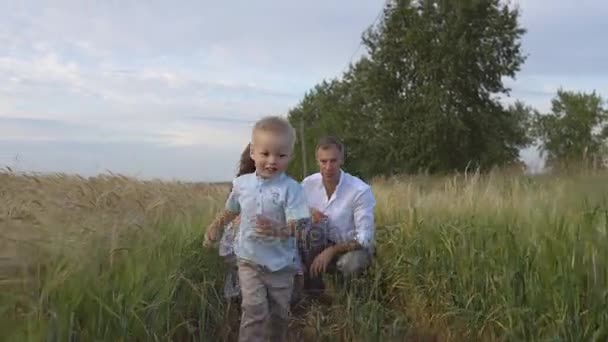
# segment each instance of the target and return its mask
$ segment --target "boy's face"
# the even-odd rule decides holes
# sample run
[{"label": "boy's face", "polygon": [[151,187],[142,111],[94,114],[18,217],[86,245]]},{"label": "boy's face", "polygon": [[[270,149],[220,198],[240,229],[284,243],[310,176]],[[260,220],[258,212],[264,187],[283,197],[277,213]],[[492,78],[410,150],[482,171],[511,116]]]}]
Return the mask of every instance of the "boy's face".
[{"label": "boy's face", "polygon": [[292,152],[292,148],[288,136],[265,131],[254,133],[251,149],[251,157],[255,163],[257,173],[264,178],[269,178],[286,170]]}]

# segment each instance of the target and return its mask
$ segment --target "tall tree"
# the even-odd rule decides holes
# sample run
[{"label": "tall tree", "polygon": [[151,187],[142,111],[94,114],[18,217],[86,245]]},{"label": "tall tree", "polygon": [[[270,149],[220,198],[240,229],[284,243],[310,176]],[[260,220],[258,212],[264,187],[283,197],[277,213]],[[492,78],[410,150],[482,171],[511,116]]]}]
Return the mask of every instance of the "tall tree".
[{"label": "tall tree", "polygon": [[551,113],[536,116],[535,124],[536,128],[536,136],[541,140],[541,151],[547,159],[547,165],[553,168],[566,168],[583,164],[598,163],[604,156],[606,140],[608,136],[608,111],[603,105],[603,99],[595,93],[584,93],[560,90],[552,101]]},{"label": "tall tree", "polygon": [[519,150],[528,143],[521,129],[522,114],[503,108],[497,96],[509,93],[502,80],[506,77],[513,77],[525,59],[521,51],[520,40],[525,31],[517,24],[518,10],[496,0],[466,0],[460,1],[438,0],[401,0],[388,3],[378,26],[369,28],[363,39],[368,55],[347,71],[342,80],[333,81],[331,93],[315,92],[290,113],[292,118],[303,117],[308,126],[315,127],[314,134],[336,132],[341,133],[350,150],[350,164],[366,177],[424,170],[435,172],[451,171],[464,168],[471,164],[484,168],[517,160]]},{"label": "tall tree", "polygon": [[[346,107],[341,102],[341,98],[343,83],[336,80],[328,81],[324,81],[306,94],[298,106],[290,111],[289,118],[296,129],[299,135],[296,143],[294,160],[290,163],[289,172],[296,178],[309,174],[317,168],[314,153],[314,148],[319,137],[326,135],[330,135],[343,136],[345,126],[340,121],[341,116],[340,111]],[[302,154],[301,144],[305,144],[307,153],[302,159]],[[299,134],[304,131],[304,136]],[[305,164],[307,169],[303,170]],[[303,129],[300,129],[303,124]]]}]

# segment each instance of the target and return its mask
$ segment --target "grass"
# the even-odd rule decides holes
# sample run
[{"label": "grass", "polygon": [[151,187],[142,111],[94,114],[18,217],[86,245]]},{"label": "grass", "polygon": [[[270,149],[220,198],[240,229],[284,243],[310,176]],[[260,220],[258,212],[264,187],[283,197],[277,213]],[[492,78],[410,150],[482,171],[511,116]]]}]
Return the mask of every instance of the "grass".
[{"label": "grass", "polygon": [[[603,341],[608,339],[608,197],[608,174],[590,173],[534,177],[496,173],[485,175],[457,175],[449,177],[402,177],[375,181],[378,257],[367,277],[356,280],[348,290],[338,288],[332,305],[313,305],[293,319],[294,328],[307,340],[324,341],[431,340],[464,341]],[[145,182],[116,175],[85,179],[63,175],[46,176],[0,172],[0,277],[0,340],[13,341],[207,341],[230,340],[239,322],[221,297],[223,270],[217,252],[201,249],[201,230],[221,205],[227,190],[224,186],[198,185],[170,182]]]}]

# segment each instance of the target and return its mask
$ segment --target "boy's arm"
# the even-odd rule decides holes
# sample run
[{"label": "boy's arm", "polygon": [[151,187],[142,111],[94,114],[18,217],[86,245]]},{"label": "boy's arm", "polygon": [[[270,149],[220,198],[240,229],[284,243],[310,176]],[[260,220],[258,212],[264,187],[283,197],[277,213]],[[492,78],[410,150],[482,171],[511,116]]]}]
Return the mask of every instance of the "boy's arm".
[{"label": "boy's arm", "polygon": [[311,218],[289,219],[285,225],[269,219],[265,217],[258,217],[256,230],[258,234],[283,239],[287,239],[292,237],[301,238],[301,232],[309,228],[312,222]]},{"label": "boy's arm", "polygon": [[293,237],[301,239],[303,235],[302,232],[307,231],[310,227],[312,223],[310,211],[308,207],[304,192],[300,185],[296,183],[294,186],[290,186],[287,192],[287,196],[285,206],[285,212],[286,224],[280,223],[265,217],[257,217],[256,230],[258,234],[269,236],[281,239],[287,239]]},{"label": "boy's arm", "polygon": [[304,232],[308,230],[311,226],[312,222],[311,218],[301,218],[296,220],[289,220],[287,224],[287,228],[280,231],[279,237],[286,239],[287,238],[294,237],[298,240],[302,239],[304,235]]},{"label": "boy's arm", "polygon": [[301,241],[305,235],[305,234],[310,228],[312,224],[312,219],[310,209],[307,202],[304,189],[300,184],[297,183],[289,189],[286,208],[287,228],[286,232],[287,237],[295,237],[297,241]]}]

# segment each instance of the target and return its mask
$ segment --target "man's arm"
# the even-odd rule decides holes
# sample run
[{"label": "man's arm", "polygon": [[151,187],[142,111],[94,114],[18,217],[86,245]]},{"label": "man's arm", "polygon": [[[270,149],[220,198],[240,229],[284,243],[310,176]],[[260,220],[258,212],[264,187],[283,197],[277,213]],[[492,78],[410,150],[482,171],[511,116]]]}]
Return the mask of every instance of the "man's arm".
[{"label": "man's arm", "polygon": [[354,241],[349,241],[341,243],[338,243],[334,245],[328,247],[327,249],[331,250],[332,257],[336,255],[340,255],[352,251],[357,250],[362,248],[362,247],[357,241],[353,240]]},{"label": "man's arm", "polygon": [[332,255],[337,255],[364,248],[370,247],[373,242],[375,230],[374,215],[375,200],[371,188],[368,188],[356,197],[354,203],[353,212],[355,229],[351,240],[331,246]]},{"label": "man's arm", "polygon": [[327,267],[333,258],[339,255],[356,250],[369,247],[373,243],[374,231],[374,212],[375,200],[370,187],[358,195],[354,202],[353,212],[354,220],[354,234],[350,240],[329,247],[316,256],[310,268],[311,275],[315,277],[325,272]]}]

